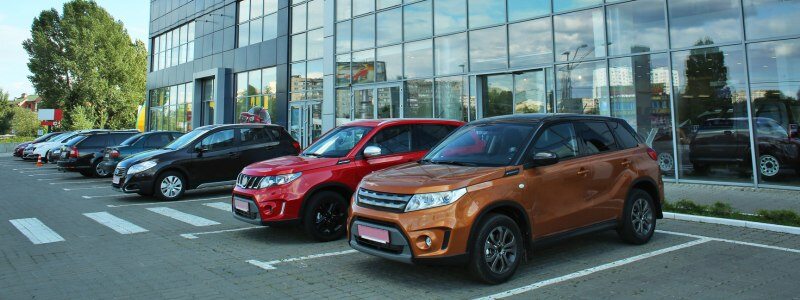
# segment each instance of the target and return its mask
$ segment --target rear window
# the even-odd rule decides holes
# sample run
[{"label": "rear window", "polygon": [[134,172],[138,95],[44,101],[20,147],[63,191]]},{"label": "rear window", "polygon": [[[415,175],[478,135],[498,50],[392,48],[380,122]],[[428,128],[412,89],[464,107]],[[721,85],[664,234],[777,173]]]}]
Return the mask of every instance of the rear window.
[{"label": "rear window", "polygon": [[635,135],[622,124],[618,122],[612,122],[607,123],[612,129],[617,138],[620,145],[622,149],[628,149],[637,147],[639,142]]},{"label": "rear window", "polygon": [[144,135],[145,134],[138,134],[128,138],[121,143],[119,144],[122,146],[129,146],[134,144],[141,139]]},{"label": "rear window", "polygon": [[144,146],[146,147],[157,148],[161,148],[165,146],[170,143],[172,139],[171,138],[169,133],[161,133],[157,134],[153,134],[147,137],[147,139],[145,142]]},{"label": "rear window", "polygon": [[585,151],[587,155],[602,153],[617,150],[617,146],[613,135],[606,122],[595,122],[591,121],[589,122],[577,122],[575,127],[578,134],[582,140]]},{"label": "rear window", "polygon": [[250,127],[248,128],[240,128],[239,131],[240,131],[241,143],[243,145],[248,145],[264,143],[273,142],[275,139],[266,127]]},{"label": "rear window", "polygon": [[93,135],[89,136],[80,142],[80,147],[91,148],[102,147],[106,146],[107,140],[109,139],[109,135],[107,134],[104,134],[100,135]]}]

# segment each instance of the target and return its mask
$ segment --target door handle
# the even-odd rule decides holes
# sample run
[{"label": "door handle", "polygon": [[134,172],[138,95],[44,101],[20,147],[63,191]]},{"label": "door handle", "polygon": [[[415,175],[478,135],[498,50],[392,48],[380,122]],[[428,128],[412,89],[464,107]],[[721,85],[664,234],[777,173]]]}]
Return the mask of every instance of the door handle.
[{"label": "door handle", "polygon": [[589,174],[591,172],[588,169],[582,168],[577,172],[578,177],[579,176],[585,176]]},{"label": "door handle", "polygon": [[623,161],[622,161],[621,165],[625,167],[630,167],[631,163],[631,161],[626,159]]}]

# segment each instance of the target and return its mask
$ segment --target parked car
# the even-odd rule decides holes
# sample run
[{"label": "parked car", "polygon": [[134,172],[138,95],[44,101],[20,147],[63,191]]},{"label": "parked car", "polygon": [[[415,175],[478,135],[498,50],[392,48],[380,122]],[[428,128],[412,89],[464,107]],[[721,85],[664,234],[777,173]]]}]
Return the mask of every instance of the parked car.
[{"label": "parked car", "polygon": [[45,140],[60,133],[61,132],[52,132],[54,133],[50,133],[43,135],[32,141],[25,142],[18,144],[15,148],[13,152],[13,156],[22,158],[24,154],[24,149],[29,145],[33,143],[37,143]]},{"label": "parked car", "polygon": [[100,166],[108,174],[112,174],[119,162],[132,155],[146,151],[162,148],[182,135],[182,133],[174,131],[155,131],[137,134],[130,137],[118,145],[107,147],[103,152],[103,158]]},{"label": "parked car", "polygon": [[244,167],[252,163],[282,156],[298,154],[301,149],[299,144],[281,126],[260,124],[230,124],[203,126],[181,136],[163,148],[136,154],[121,161],[115,170],[112,182],[113,187],[125,193],[136,193],[147,196],[152,195],[164,200],[174,200],[180,198],[186,190],[234,185],[237,176]]},{"label": "parked car", "polygon": [[138,133],[136,130],[129,131],[93,131],[82,133],[71,139],[61,147],[61,156],[57,163],[58,169],[64,172],[77,172],[87,177],[107,177],[111,175],[99,166],[103,156],[102,151],[107,147],[111,145],[117,145],[129,137]]},{"label": "parked car", "polygon": [[52,163],[56,163],[60,156],[60,149],[62,145],[66,144],[66,142],[82,133],[86,133],[96,131],[104,131],[102,130],[81,130],[79,131],[72,131],[63,133],[60,135],[51,139],[47,142],[40,143],[36,144],[33,152],[33,156],[37,158],[42,156],[42,161],[46,163],[48,162]]},{"label": "parked car", "polygon": [[281,223],[300,224],[310,236],[320,241],[328,241],[342,238],[345,234],[348,201],[362,178],[369,173],[388,167],[420,160],[430,148],[463,123],[458,121],[426,119],[394,119],[390,120],[367,120],[353,122],[330,131],[297,156],[287,156],[256,163],[246,167],[239,176],[233,194],[234,199],[232,209],[234,217],[245,222],[261,225]]},{"label": "parked car", "polygon": [[648,147],[626,122],[615,118],[580,115],[527,114],[489,118],[473,122],[457,130],[431,150],[420,162],[397,166],[370,174],[363,179],[351,205],[351,215],[348,223],[349,243],[355,250],[392,260],[409,263],[463,263],[480,280],[494,284],[506,281],[513,275],[533,243],[544,243],[594,231],[616,229],[622,239],[633,244],[647,244],[654,232],[657,218],[662,218],[663,185],[655,151]]},{"label": "parked car", "polygon": [[20,157],[26,160],[36,160],[37,158],[32,156],[35,145],[45,142],[49,141],[59,135],[63,132],[51,132],[40,137],[31,142],[27,143],[20,153]]},{"label": "parked car", "polygon": [[[695,172],[707,172],[712,165],[736,165],[742,170],[750,170],[752,166],[749,123],[749,118],[717,118],[707,120],[699,127],[690,144],[689,156]],[[780,175],[784,171],[795,171],[800,175],[800,139],[797,133],[788,131],[779,123],[772,118],[758,117],[752,119],[754,128],[757,133],[756,143],[758,147],[756,155],[758,171],[763,178],[774,178]]]}]

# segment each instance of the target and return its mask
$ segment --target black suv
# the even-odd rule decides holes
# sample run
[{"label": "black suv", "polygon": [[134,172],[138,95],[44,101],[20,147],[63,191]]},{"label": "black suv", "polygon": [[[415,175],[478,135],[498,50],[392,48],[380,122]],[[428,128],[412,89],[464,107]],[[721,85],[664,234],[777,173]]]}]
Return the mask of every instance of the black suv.
[{"label": "black suv", "polygon": [[103,159],[100,165],[108,174],[112,174],[118,163],[128,157],[135,154],[150,150],[162,148],[182,135],[182,133],[174,131],[153,131],[138,134],[130,137],[118,145],[106,148],[104,151]]},{"label": "black suv", "polygon": [[255,162],[288,155],[297,155],[301,149],[299,144],[288,134],[284,128],[276,125],[248,124],[236,124],[234,125],[212,125],[200,127],[180,137],[162,149],[143,152],[132,156],[120,162],[114,172],[112,186],[126,193],[136,193],[147,196],[152,195],[164,200],[178,199],[186,190],[234,185],[237,176],[244,167]]},{"label": "black suv", "polygon": [[61,147],[61,156],[57,163],[58,169],[61,171],[78,172],[87,177],[108,177],[110,174],[99,167],[103,157],[103,152],[106,147],[119,144],[128,138],[138,133],[135,129],[128,131],[98,131],[82,133],[71,139]]}]

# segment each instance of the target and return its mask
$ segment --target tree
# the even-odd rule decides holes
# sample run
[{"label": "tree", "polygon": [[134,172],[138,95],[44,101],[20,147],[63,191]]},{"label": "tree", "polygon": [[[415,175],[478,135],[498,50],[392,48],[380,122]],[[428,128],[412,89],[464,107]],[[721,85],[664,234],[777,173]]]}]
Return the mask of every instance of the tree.
[{"label": "tree", "polygon": [[92,129],[94,125],[95,121],[92,117],[90,109],[88,107],[80,106],[74,109],[71,113],[71,117],[69,120],[70,123],[66,126],[74,130],[81,130]]},{"label": "tree", "polygon": [[0,87],[0,134],[6,134],[11,127],[11,123],[13,116],[13,107],[14,107],[13,103],[9,102],[9,94]]},{"label": "tree", "polygon": [[[32,74],[29,78],[37,92],[44,98],[42,107],[59,108],[65,109],[65,124],[83,124],[87,120],[92,121],[92,127],[117,129],[134,127],[136,119],[137,105],[145,95],[147,53],[144,43],[140,41],[132,42],[122,23],[116,20],[92,0],[73,0],[64,4],[62,16],[54,9],[43,11],[34,19],[31,29],[32,37],[24,42],[23,46],[30,56],[28,66]],[[73,114],[78,107],[86,107],[80,114]],[[81,120],[71,120],[76,117],[84,118]]]},{"label": "tree", "polygon": [[17,136],[36,136],[38,131],[41,127],[40,122],[36,113],[24,108],[20,107],[14,107],[13,109],[12,128]]}]

